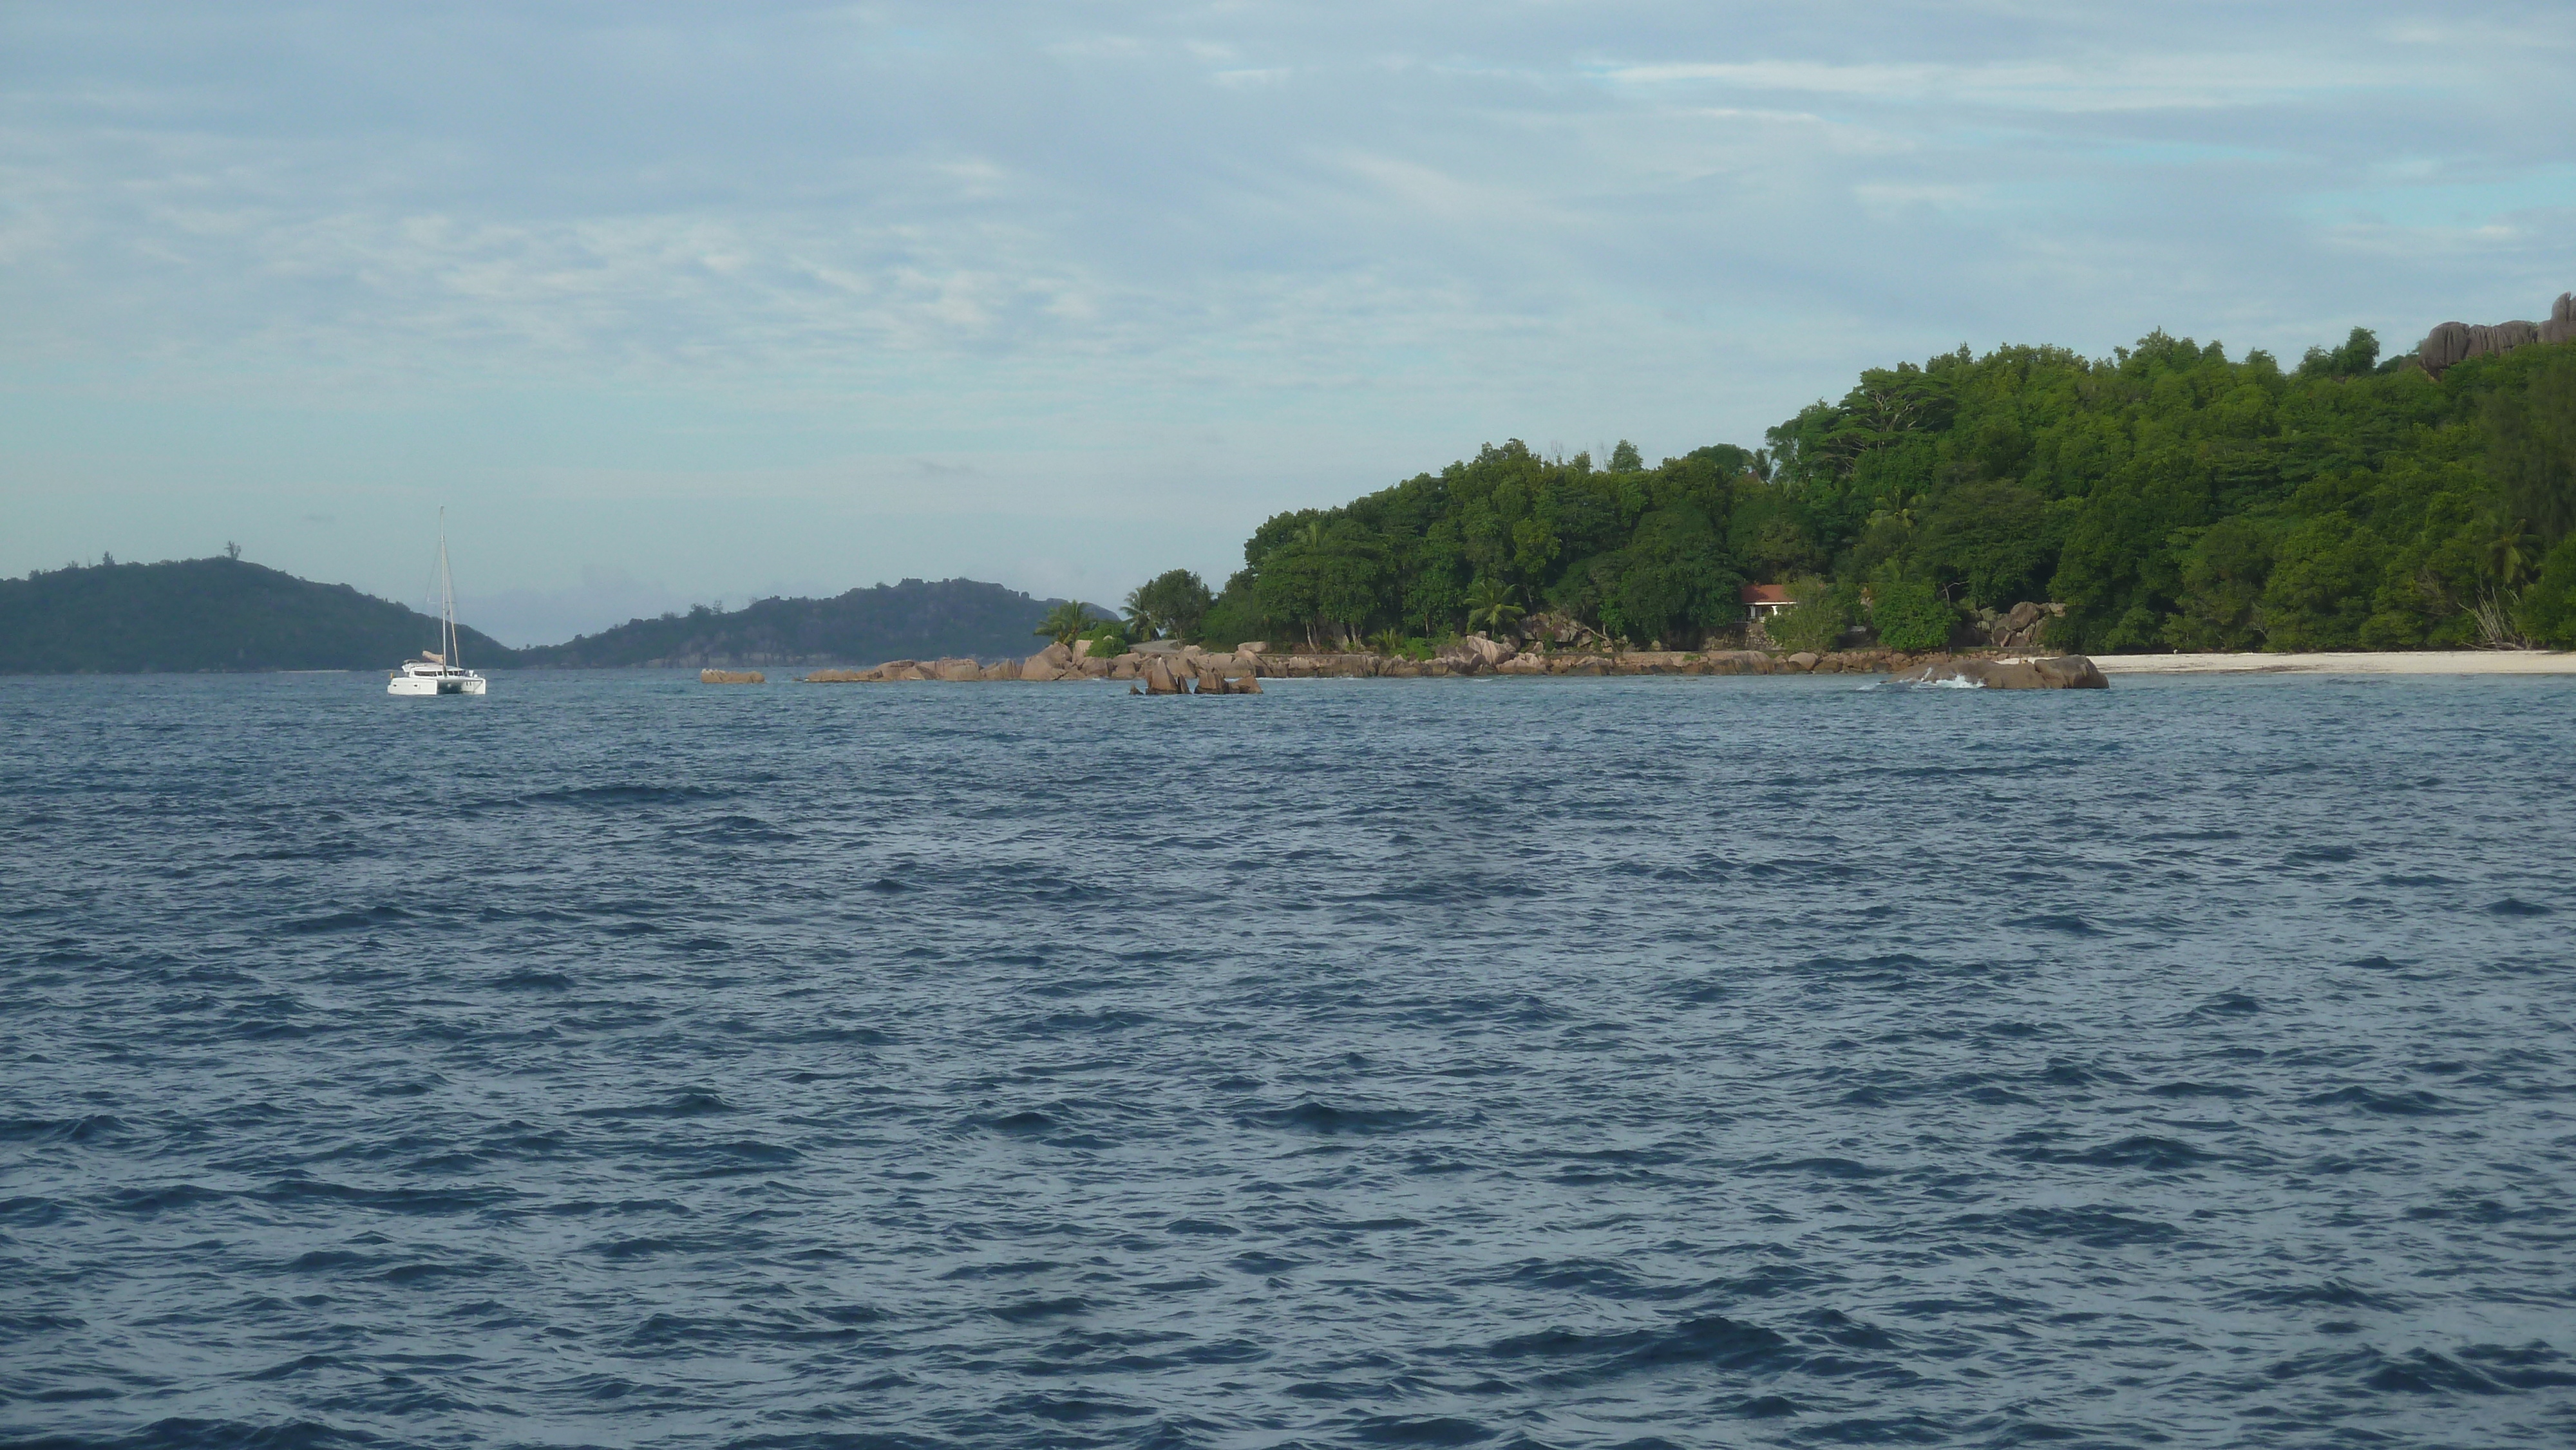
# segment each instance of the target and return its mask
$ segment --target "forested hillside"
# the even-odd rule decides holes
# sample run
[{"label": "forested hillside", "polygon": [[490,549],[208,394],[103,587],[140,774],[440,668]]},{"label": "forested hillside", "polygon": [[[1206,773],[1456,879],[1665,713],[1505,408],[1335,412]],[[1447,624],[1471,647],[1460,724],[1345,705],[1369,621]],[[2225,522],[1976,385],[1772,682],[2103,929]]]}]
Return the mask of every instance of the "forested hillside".
[{"label": "forested hillside", "polygon": [[995,584],[960,579],[934,582],[908,579],[891,586],[881,584],[825,599],[766,599],[729,613],[698,606],[687,613],[637,620],[562,644],[520,650],[519,663],[573,667],[634,666],[769,666],[869,663],[895,658],[1025,656],[1036,648],[1035,628],[1054,604]]},{"label": "forested hillside", "polygon": [[2055,600],[2068,606],[2056,640],[2088,650],[2411,648],[2533,641],[2576,646],[2576,343],[2541,344],[2458,362],[2435,378],[2406,358],[2381,364],[2373,335],[2357,329],[2341,348],[2312,350],[2296,368],[2157,333],[2100,361],[2051,347],[2016,347],[1870,371],[1838,402],[1819,402],[1769,432],[1763,449],[1716,445],[1649,467],[1623,442],[1608,460],[1542,458],[1516,440],[1338,508],[1279,515],[1261,526],[1199,632],[1212,639],[1426,637],[1546,609],[1638,643],[1690,641],[1736,622],[1739,583],[1794,583],[1812,610],[1933,638],[1966,609]]},{"label": "forested hillside", "polygon": [[[76,566],[0,581],[0,673],[119,673],[391,668],[404,658],[437,644],[436,619],[343,585],[318,584],[235,558],[216,557],[159,563]],[[475,630],[460,629],[460,653],[468,667],[507,666],[513,653]]]}]

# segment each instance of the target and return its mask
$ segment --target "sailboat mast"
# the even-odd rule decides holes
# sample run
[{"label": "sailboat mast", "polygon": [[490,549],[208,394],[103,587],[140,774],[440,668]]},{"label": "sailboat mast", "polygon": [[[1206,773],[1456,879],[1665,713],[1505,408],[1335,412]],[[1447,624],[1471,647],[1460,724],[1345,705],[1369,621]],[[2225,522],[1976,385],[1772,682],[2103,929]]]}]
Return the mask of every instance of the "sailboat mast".
[{"label": "sailboat mast", "polygon": [[457,648],[452,582],[444,534],[444,507],[440,511],[439,546],[442,622],[441,649],[449,668],[461,668]]}]

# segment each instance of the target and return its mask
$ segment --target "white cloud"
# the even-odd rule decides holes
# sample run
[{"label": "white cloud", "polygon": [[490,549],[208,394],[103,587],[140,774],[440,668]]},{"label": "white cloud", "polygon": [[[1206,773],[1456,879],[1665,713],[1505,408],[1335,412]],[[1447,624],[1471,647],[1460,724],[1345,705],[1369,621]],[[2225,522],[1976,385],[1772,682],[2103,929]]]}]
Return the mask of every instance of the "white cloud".
[{"label": "white cloud", "polygon": [[2065,60],[1969,64],[1841,64],[1801,61],[1638,64],[1607,69],[1605,78],[1631,86],[1664,86],[1705,81],[1743,90],[1910,103],[1933,103],[2079,113],[2236,107],[2417,84],[2423,71],[2395,61],[2325,63],[2273,53],[2120,55]]},{"label": "white cloud", "polygon": [[[155,548],[119,531],[213,532],[273,507],[282,539],[323,502],[354,539],[442,491],[533,522],[485,551],[506,587],[563,588],[584,560],[646,559],[682,593],[771,577],[897,577],[998,561],[1079,583],[1064,501],[1105,522],[1079,549],[1142,570],[1164,548],[1213,573],[1266,509],[1340,499],[1503,437],[1635,437],[1651,454],[1746,438],[1867,366],[1955,345],[2045,339],[2099,352],[2157,325],[2290,352],[2362,322],[2395,339],[2445,316],[2526,315],[2566,286],[2570,37],[2540,9],[2379,5],[2237,7],[1612,4],[1580,7],[702,6],[645,2],[604,11],[487,4],[348,13],[250,1],[234,6],[11,7],[0,26],[0,366],[1,569]],[[556,527],[535,479],[591,478],[592,525]],[[973,463],[946,524],[916,459]],[[808,523],[828,503],[837,518],[905,519],[827,539]]]}]

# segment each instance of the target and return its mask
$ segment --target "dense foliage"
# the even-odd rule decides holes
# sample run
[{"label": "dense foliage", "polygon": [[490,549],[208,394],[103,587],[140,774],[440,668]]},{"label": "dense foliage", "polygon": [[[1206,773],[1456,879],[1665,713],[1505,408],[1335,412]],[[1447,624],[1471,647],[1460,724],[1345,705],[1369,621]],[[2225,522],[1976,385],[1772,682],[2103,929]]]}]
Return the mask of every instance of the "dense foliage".
[{"label": "dense foliage", "polygon": [[2437,380],[2407,360],[2379,363],[2375,338],[2358,328],[2340,348],[2312,350],[2297,368],[2156,333],[2102,361],[2051,348],[2017,347],[1868,371],[1838,403],[1819,402],[1770,432],[1763,450],[1710,446],[1650,468],[1623,442],[1606,464],[1542,457],[1516,440],[1340,507],[1277,515],[1261,527],[1198,631],[1214,643],[1262,635],[1341,643],[1391,635],[1429,637],[1549,610],[1637,644],[1691,644],[1738,621],[1739,583],[1813,581],[1803,596],[1825,606],[1800,629],[1868,622],[1890,643],[1938,642],[1966,610],[2056,599],[2068,606],[2057,639],[2092,650],[2431,648],[2533,640],[2576,645],[2576,344],[2537,346],[2458,364]]},{"label": "dense foliage", "polygon": [[[0,581],[0,673],[107,673],[389,668],[438,642],[439,623],[429,616],[342,585],[319,584],[228,556],[162,563],[73,566]],[[476,631],[461,628],[459,654],[470,667],[504,666],[515,662],[515,653]]]},{"label": "dense foliage", "polygon": [[1184,569],[1174,569],[1163,574],[1130,592],[1125,603],[1126,635],[1139,641],[1165,636],[1196,637],[1213,602],[1212,594],[1198,574]]},{"label": "dense foliage", "polygon": [[1046,637],[1060,644],[1070,645],[1094,626],[1096,622],[1087,608],[1078,602],[1064,601],[1052,607],[1031,632],[1036,635]]}]

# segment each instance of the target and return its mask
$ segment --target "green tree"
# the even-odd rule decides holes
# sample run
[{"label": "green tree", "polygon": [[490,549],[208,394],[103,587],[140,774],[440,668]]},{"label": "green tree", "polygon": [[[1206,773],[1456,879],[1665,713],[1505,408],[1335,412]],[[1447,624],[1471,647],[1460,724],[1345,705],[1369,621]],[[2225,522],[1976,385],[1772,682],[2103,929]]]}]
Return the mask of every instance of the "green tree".
[{"label": "green tree", "polygon": [[1913,652],[1937,649],[1947,644],[1962,616],[1929,582],[1888,574],[1871,586],[1870,619],[1881,643],[1889,649]]},{"label": "green tree", "polygon": [[2373,587],[2384,568],[2377,540],[2341,512],[2308,519],[2282,537],[2260,604],[2270,645],[2292,651],[2332,651],[2360,648],[2362,627],[2371,614]]},{"label": "green tree", "polygon": [[1921,564],[1943,578],[1963,584],[1969,603],[1999,609],[2042,596],[2059,553],[2046,502],[2033,490],[2008,482],[1977,482],[1951,491],[1925,521],[1916,553]]},{"label": "green tree", "polygon": [[1346,644],[1364,632],[1370,617],[1381,609],[1389,571],[1385,543],[1359,521],[1346,516],[1332,520],[1314,519],[1261,560],[1258,586],[1263,613],[1302,628],[1310,644],[1320,645],[1327,633]]},{"label": "green tree", "polygon": [[2486,522],[2483,554],[2487,572],[2499,588],[2509,591],[2516,589],[2525,582],[2539,562],[2541,541],[2524,520],[2506,518],[2499,514],[2490,516]]},{"label": "green tree", "polygon": [[1467,593],[1467,622],[1470,630],[1499,634],[1510,629],[1526,612],[1516,601],[1518,590],[1514,587],[1481,576],[1469,586]]},{"label": "green tree", "polygon": [[1128,651],[1136,642],[1125,623],[1120,621],[1093,619],[1078,638],[1092,641],[1091,654],[1096,657],[1111,657]]},{"label": "green tree", "polygon": [[1041,636],[1050,637],[1057,643],[1068,646],[1094,624],[1090,611],[1079,602],[1068,601],[1055,605],[1032,633]]},{"label": "green tree", "polygon": [[1823,577],[1811,576],[1790,585],[1792,607],[1764,622],[1764,635],[1774,646],[1787,650],[1823,652],[1835,648],[1852,621],[1849,602]]},{"label": "green tree", "polygon": [[2517,613],[2520,629],[2535,643],[2556,648],[2576,648],[2576,535],[2569,536],[2544,558],[2531,585],[2522,592]]},{"label": "green tree", "polygon": [[2378,362],[2379,344],[2374,332],[2368,328],[2354,327],[2343,345],[2332,350],[2311,346],[2304,357],[2300,371],[2303,376],[2346,378],[2370,373]]},{"label": "green tree", "polygon": [[1611,636],[1641,642],[1686,640],[1695,645],[1702,633],[1734,617],[1742,578],[1708,519],[1696,509],[1673,508],[1651,511],[1640,520],[1627,546],[1598,560],[1590,575],[1597,583],[1601,626]]},{"label": "green tree", "polygon": [[1130,629],[1148,639],[1164,635],[1193,640],[1215,599],[1200,576],[1183,568],[1168,571],[1129,592],[1124,607]]},{"label": "green tree", "polygon": [[2539,350],[2524,386],[2491,394],[2483,408],[2487,463],[2502,489],[2507,510],[2534,525],[2543,545],[2553,545],[2576,529],[2576,345],[2563,344]]},{"label": "green tree", "polygon": [[2233,651],[2260,648],[2264,633],[2259,609],[2272,560],[2271,539],[2263,526],[2253,519],[2229,518],[2198,532],[2184,557],[2178,611],[2163,627],[2165,641],[2178,649],[2190,651]]},{"label": "green tree", "polygon": [[1231,576],[1202,621],[1200,642],[1211,649],[1230,650],[1242,642],[1260,637],[1263,629],[1257,598],[1257,574],[1247,567]]}]

